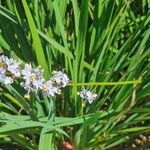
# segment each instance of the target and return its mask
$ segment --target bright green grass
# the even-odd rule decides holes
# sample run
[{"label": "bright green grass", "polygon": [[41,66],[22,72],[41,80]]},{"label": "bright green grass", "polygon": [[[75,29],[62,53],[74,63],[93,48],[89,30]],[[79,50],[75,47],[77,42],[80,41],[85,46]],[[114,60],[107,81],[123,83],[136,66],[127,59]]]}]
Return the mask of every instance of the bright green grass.
[{"label": "bright green grass", "polygon": [[[63,91],[62,95],[55,98],[47,98],[41,93],[37,95],[32,94],[30,100],[24,100],[25,91],[20,87],[18,83],[5,87],[1,85],[0,90],[0,120],[1,124],[0,131],[0,147],[2,143],[8,144],[16,142],[19,148],[33,150],[37,149],[44,150],[62,149],[62,145],[63,141],[71,141],[72,145],[75,150],[109,149],[132,139],[135,136],[142,132],[146,132],[150,131],[150,126],[148,122],[150,119],[150,104],[149,100],[150,96],[150,11],[149,13],[150,4],[150,0],[140,0],[138,1],[132,0],[58,0],[0,0],[0,51],[8,56],[11,52],[15,59],[20,59],[26,62],[32,62],[33,66],[41,65],[45,69],[44,76],[48,79],[51,75],[50,71],[57,70],[64,70],[66,74],[70,77],[71,83]],[[81,89],[83,85],[88,89],[98,94],[98,98],[90,105],[83,106],[83,100],[76,95],[77,91]]]}]

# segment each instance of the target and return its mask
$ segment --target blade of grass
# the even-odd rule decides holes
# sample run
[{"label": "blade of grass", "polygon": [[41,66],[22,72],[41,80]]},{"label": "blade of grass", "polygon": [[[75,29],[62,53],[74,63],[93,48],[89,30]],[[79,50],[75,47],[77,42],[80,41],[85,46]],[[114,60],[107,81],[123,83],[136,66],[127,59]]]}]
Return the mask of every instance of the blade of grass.
[{"label": "blade of grass", "polygon": [[65,55],[71,59],[73,59],[73,56],[71,52],[58,43],[58,42],[51,38],[47,36],[47,35],[40,31],[38,31],[39,35],[52,45],[53,47],[62,53],[64,53],[64,55]]},{"label": "blade of grass", "polygon": [[22,2],[25,12],[28,22],[29,26],[32,36],[33,44],[37,60],[38,64],[42,66],[42,67],[45,71],[44,72],[46,78],[50,77],[49,76],[49,70],[47,65],[46,58],[44,54],[44,51],[42,47],[41,41],[37,32],[37,30],[33,19],[30,11],[28,6],[26,2],[26,0],[22,0]]},{"label": "blade of grass", "polygon": [[[80,18],[79,23],[79,28],[78,33],[77,44],[75,52],[75,56],[74,67],[73,78],[74,82],[78,82],[83,80],[83,72],[85,52],[86,35],[86,34],[88,23],[88,12],[89,0],[84,0],[86,1],[82,1],[81,8]],[[75,104],[76,114],[80,112],[80,110],[79,110],[81,106],[81,101],[77,101],[77,97],[75,93],[77,93],[77,87],[75,87],[73,88],[73,92],[75,95],[75,102],[74,102]]]}]

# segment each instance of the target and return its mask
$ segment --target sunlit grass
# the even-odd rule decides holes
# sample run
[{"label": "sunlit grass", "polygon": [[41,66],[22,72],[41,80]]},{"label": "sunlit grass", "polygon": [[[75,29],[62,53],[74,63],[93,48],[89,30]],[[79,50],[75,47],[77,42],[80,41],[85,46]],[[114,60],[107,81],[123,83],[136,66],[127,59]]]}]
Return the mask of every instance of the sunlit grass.
[{"label": "sunlit grass", "polygon": [[[143,132],[149,132],[150,128],[148,123],[150,116],[149,106],[150,84],[150,30],[149,26],[150,22],[150,14],[149,10],[150,2],[147,0],[134,1],[128,0],[95,0],[84,0],[80,1],[76,0],[30,0],[13,1],[9,0],[0,0],[0,52],[8,56],[11,55],[17,60],[21,59],[25,63],[32,63],[33,67],[40,65],[44,70],[44,76],[47,80],[52,76],[51,72],[54,70],[60,70],[65,72],[70,78],[70,82],[60,95],[55,97],[47,97],[41,92],[37,94],[31,93],[31,100],[24,99],[25,90],[20,86],[18,81],[8,86],[0,85],[0,120],[1,124],[0,131],[0,145],[9,143],[12,144],[15,142],[20,149],[38,149],[43,150],[62,149],[65,142],[69,142],[75,150],[94,149],[110,149],[127,141],[131,141],[133,137]],[[77,94],[83,87],[98,94],[92,104],[85,103]]]}]

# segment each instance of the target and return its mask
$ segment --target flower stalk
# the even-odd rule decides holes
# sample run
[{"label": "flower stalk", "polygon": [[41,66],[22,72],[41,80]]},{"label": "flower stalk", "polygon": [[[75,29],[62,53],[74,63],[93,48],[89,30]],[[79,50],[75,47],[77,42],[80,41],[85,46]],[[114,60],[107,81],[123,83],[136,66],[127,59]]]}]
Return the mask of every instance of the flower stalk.
[{"label": "flower stalk", "polygon": [[94,86],[92,85],[99,86],[103,86],[107,85],[105,86],[119,85],[125,85],[134,84],[138,84],[142,83],[142,80],[140,79],[138,80],[129,81],[125,81],[111,82],[96,82],[82,83],[68,83],[67,86]]}]

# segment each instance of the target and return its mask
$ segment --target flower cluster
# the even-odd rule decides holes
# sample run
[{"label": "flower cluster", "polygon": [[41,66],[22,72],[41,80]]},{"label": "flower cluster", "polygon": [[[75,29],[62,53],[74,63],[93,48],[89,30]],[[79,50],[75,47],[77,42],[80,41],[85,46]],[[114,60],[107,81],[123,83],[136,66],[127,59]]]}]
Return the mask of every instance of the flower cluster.
[{"label": "flower cluster", "polygon": [[57,94],[61,94],[61,88],[65,87],[69,82],[69,80],[68,76],[64,73],[60,71],[54,71],[53,76],[49,79],[51,80],[46,81],[43,76],[43,69],[40,68],[42,67],[32,68],[31,64],[26,64],[24,69],[23,69],[21,73],[23,77],[24,80],[25,81],[20,84],[24,87],[24,89],[28,91],[26,95],[27,99],[29,96],[30,91],[32,91],[36,93],[40,90],[42,90],[45,94],[47,96],[55,96]]},{"label": "flower cluster", "polygon": [[[30,93],[31,91],[37,94],[40,90],[47,96],[54,96],[57,94],[61,94],[61,90],[69,83],[69,79],[67,75],[64,73],[60,71],[53,71],[53,76],[47,81],[44,79],[43,74],[44,70],[39,66],[35,68],[33,68],[31,64],[25,64],[24,68],[22,70],[21,67],[21,61],[18,62],[12,58],[9,58],[3,55],[1,56],[0,57],[0,82],[4,84],[9,84],[13,83],[15,79],[19,78],[23,80],[21,83],[21,86],[28,92],[25,94],[25,98],[30,98]],[[93,101],[97,96],[97,94],[91,92],[84,89],[76,94],[80,95],[80,97],[85,99],[91,104]]]},{"label": "flower cluster", "polygon": [[1,56],[0,57],[0,82],[6,85],[8,84],[12,84],[13,83],[15,79],[20,78],[24,80],[21,82],[21,86],[27,91],[27,94],[24,96],[27,98],[31,97],[29,95],[31,91],[37,93],[41,90],[48,96],[54,96],[61,93],[61,88],[63,88],[69,83],[69,79],[67,75],[64,73],[60,71],[55,71],[54,70],[53,75],[50,80],[46,81],[43,76],[43,74],[44,70],[39,66],[35,68],[33,68],[31,64],[25,64],[25,66],[21,71],[21,63],[20,61],[18,62],[12,58],[9,58],[3,55]]},{"label": "flower cluster", "polygon": [[90,91],[88,91],[84,89],[81,91],[76,93],[79,95],[80,95],[81,98],[85,99],[91,104],[92,103],[95,98],[96,100],[97,94],[94,93]]},{"label": "flower cluster", "polygon": [[50,80],[49,80],[43,84],[43,88],[46,95],[50,96],[54,96],[56,94],[60,94],[61,92],[61,88],[63,88],[69,83],[69,79],[67,75],[60,71],[55,71],[54,70],[53,75]]},{"label": "flower cluster", "polygon": [[7,56],[2,55],[1,57],[0,55],[0,82],[2,82],[4,84],[9,84],[13,83],[14,79],[20,77],[21,73],[20,72],[20,66],[21,62],[17,62],[17,61],[11,58],[5,57]]},{"label": "flower cluster", "polygon": [[28,95],[30,91],[32,91],[36,93],[41,89],[42,89],[43,85],[45,81],[44,77],[43,76],[43,69],[42,71],[41,67],[38,67],[34,69],[35,68],[32,68],[31,64],[26,64],[24,69],[21,72],[22,76],[24,80],[25,81],[20,84],[24,87],[24,89],[28,91]]}]

